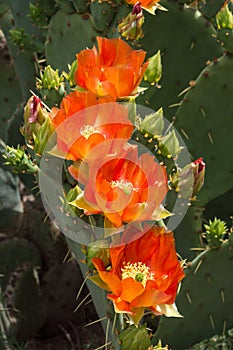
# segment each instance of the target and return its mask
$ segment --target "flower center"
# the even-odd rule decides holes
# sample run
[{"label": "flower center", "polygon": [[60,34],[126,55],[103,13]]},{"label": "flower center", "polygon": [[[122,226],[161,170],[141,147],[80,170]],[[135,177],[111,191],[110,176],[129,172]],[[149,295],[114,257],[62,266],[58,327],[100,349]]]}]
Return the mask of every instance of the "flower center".
[{"label": "flower center", "polygon": [[89,125],[83,125],[85,126],[81,127],[80,132],[81,135],[87,139],[91,136],[90,135],[94,134],[95,133],[102,133],[94,127]]},{"label": "flower center", "polygon": [[116,187],[123,190],[126,195],[127,195],[131,194],[134,189],[134,188],[131,182],[127,180],[123,179],[120,180],[114,181],[109,182],[111,183],[110,184],[112,188]]},{"label": "flower center", "polygon": [[150,272],[150,268],[141,262],[132,263],[128,262],[129,263],[125,264],[124,265],[121,269],[122,275],[122,279],[125,279],[131,277],[136,281],[139,282],[141,282],[144,287],[145,287],[148,280],[154,280],[154,276],[155,274]]}]

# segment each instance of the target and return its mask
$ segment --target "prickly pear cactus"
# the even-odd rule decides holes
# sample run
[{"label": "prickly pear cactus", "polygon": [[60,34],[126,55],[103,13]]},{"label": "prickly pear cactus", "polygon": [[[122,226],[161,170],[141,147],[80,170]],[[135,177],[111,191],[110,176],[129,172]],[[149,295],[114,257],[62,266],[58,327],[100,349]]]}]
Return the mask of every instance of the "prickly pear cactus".
[{"label": "prickly pear cactus", "polygon": [[155,336],[155,341],[162,339],[163,343],[167,343],[172,349],[183,350],[192,345],[204,339],[216,334],[224,334],[226,330],[233,327],[233,317],[230,311],[233,300],[233,296],[232,291],[233,283],[231,278],[233,265],[233,242],[231,235],[229,240],[221,245],[218,250],[213,250],[209,249],[202,253],[187,266],[186,273],[186,277],[183,282],[177,300],[177,304],[183,316],[180,320],[161,317],[158,329]]},{"label": "prickly pear cactus", "polygon": [[[154,345],[160,340],[175,350],[181,350],[213,334],[224,332],[233,326],[231,307],[232,303],[232,260],[233,242],[231,237],[216,249],[205,248],[203,244],[203,215],[208,219],[223,213],[224,207],[229,206],[224,218],[230,219],[232,202],[232,163],[226,155],[233,148],[231,131],[233,109],[232,100],[233,89],[232,80],[233,72],[232,45],[224,45],[226,36],[221,40],[214,17],[225,3],[225,0],[177,1],[163,1],[168,11],[157,11],[155,16],[144,12],[143,37],[137,42],[130,43],[135,47],[142,48],[150,57],[160,50],[163,69],[162,79],[157,83],[144,81],[142,85],[149,87],[136,102],[158,110],[162,106],[168,119],[173,120],[194,159],[202,156],[207,165],[205,186],[198,196],[194,206],[189,209],[183,221],[175,232],[177,250],[188,263],[185,279],[181,287],[177,303],[183,318],[177,319],[162,317],[154,338]],[[119,37],[117,26],[132,8],[124,2],[118,1],[41,0],[35,1],[12,0],[0,2],[0,25],[7,41],[9,53],[6,49],[3,35],[0,62],[0,97],[2,104],[0,119],[0,138],[15,146],[22,141],[17,130],[21,123],[25,101],[31,90],[41,95],[49,107],[59,104],[64,94],[70,91],[70,81],[67,77],[68,65],[74,61],[76,53],[95,44],[97,36]],[[42,225],[37,217],[31,244],[25,237],[0,240],[0,271],[4,276],[1,280],[7,304],[21,310],[21,317],[11,313],[12,318],[17,317],[17,327],[11,331],[25,337],[32,332],[38,332],[45,325],[54,330],[56,323],[60,321],[67,307],[70,313],[75,306],[74,297],[81,282],[78,275],[72,279],[73,267],[66,269],[59,259],[63,250],[50,233],[51,227]],[[107,331],[106,340],[112,341],[117,349],[152,349],[146,327],[142,324],[137,330],[131,326],[121,334],[119,343],[115,333],[121,332],[122,320],[116,319],[112,323],[114,312],[105,297],[105,292],[96,288],[88,281],[88,285],[104,329],[116,326],[113,338]],[[22,209],[17,180],[0,168],[1,193],[0,212],[1,223],[0,230],[13,229],[11,211],[17,211],[17,220]],[[39,76],[40,67],[45,74],[44,57],[49,65],[57,72],[59,83],[54,87],[36,83],[35,76],[43,81],[43,74]],[[80,247],[69,241],[70,246],[78,260],[84,258]],[[24,299],[30,289],[33,294],[34,304],[27,305]],[[36,268],[44,263],[43,277],[38,276]],[[67,287],[55,295],[56,286],[63,284]],[[88,275],[88,267],[80,265],[84,276]],[[71,302],[65,305],[59,301],[66,299],[68,293]],[[149,138],[141,133],[140,137],[147,145]],[[39,309],[38,322],[34,323],[33,316]],[[60,277],[58,285],[55,278],[58,273]],[[222,31],[231,34],[232,28]],[[56,254],[52,253],[51,247],[57,250]],[[172,135],[168,135],[166,143]],[[53,315],[53,307],[57,310]],[[42,285],[38,282],[41,277]]]},{"label": "prickly pear cactus", "polygon": [[[208,165],[208,169],[206,173],[205,185],[201,192],[197,203],[204,205],[233,188],[232,164],[224,154],[226,155],[226,151],[233,148],[233,140],[231,136],[231,128],[229,127],[232,123],[233,106],[231,97],[233,92],[233,86],[231,81],[231,77],[233,73],[233,60],[231,55],[225,54],[225,55],[213,61],[202,71],[190,90],[185,96],[176,114],[175,126],[180,133],[184,135],[185,141],[188,148],[193,157],[201,154]],[[190,139],[191,134],[195,133],[195,138]],[[213,174],[218,174],[218,176],[213,176]]]},{"label": "prickly pear cactus", "polygon": [[12,58],[8,49],[6,40],[1,30],[0,31],[0,74],[1,78],[0,91],[1,104],[0,121],[0,137],[6,142],[7,134],[7,128],[9,124],[11,116],[14,112],[15,107],[22,99],[19,82],[17,78],[13,64]]},{"label": "prickly pear cactus", "polygon": [[168,1],[163,3],[168,10],[167,12],[160,11],[156,13],[156,17],[145,13],[145,22],[143,26],[144,33],[144,37],[139,40],[140,47],[147,51],[149,57],[159,50],[161,51],[161,56],[163,68],[163,74],[159,84],[162,87],[158,89],[155,85],[150,87],[138,100],[139,103],[145,104],[156,110],[161,107],[164,107],[165,116],[171,121],[181,100],[180,94],[189,86],[189,82],[194,80],[205,66],[207,61],[216,58],[221,55],[221,47],[217,44],[215,36],[216,32],[211,23],[201,16],[200,12],[195,9],[184,7],[176,1]]},{"label": "prickly pear cactus", "polygon": [[21,218],[22,220],[23,207],[19,191],[19,178],[14,176],[8,171],[0,168],[0,186],[1,190],[0,195],[0,232],[9,231],[13,229],[16,229],[19,224],[20,226]]}]

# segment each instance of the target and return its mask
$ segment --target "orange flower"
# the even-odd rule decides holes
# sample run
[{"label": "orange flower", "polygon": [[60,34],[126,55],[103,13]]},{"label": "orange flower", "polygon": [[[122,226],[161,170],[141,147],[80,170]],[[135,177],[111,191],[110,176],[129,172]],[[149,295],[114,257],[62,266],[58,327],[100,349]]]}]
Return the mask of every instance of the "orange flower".
[{"label": "orange flower", "polygon": [[101,213],[105,214],[105,227],[119,227],[126,223],[139,222],[156,219],[157,212],[167,192],[167,179],[165,169],[161,165],[154,161],[154,157],[146,153],[138,157],[138,150],[137,146],[123,143],[122,140],[111,140],[98,145],[87,157],[86,163],[88,163],[89,173],[86,172],[87,167],[83,166],[78,169],[79,178],[77,178],[74,166],[69,169],[72,175],[80,182],[86,179],[84,191],[80,194],[72,204],[85,211],[85,215]]},{"label": "orange flower", "polygon": [[153,14],[156,9],[158,5],[156,4],[161,0],[143,0],[139,1],[135,0],[127,0],[127,3],[131,5],[138,6],[140,5],[142,8]]},{"label": "orange flower", "polygon": [[143,76],[148,64],[143,62],[145,58],[146,52],[142,50],[134,50],[120,38],[116,39],[110,39],[99,37],[97,37],[98,47],[99,51],[94,45],[93,49],[86,49],[77,54],[78,66],[75,78],[77,84],[82,87],[92,92],[100,97],[111,96],[115,99],[137,94],[136,88],[137,88]]},{"label": "orange flower", "polygon": [[76,160],[85,158],[89,151],[98,144],[108,139],[119,138],[129,139],[133,130],[133,126],[128,117],[128,111],[127,107],[117,103],[103,103],[113,100],[109,97],[100,99],[90,92],[80,92],[76,91],[71,93],[64,98],[63,99],[60,108],[53,108],[50,116],[56,129],[57,137],[57,149],[53,151],[53,153],[71,160]]},{"label": "orange flower", "polygon": [[107,297],[114,302],[115,311],[119,313],[128,313],[136,325],[143,315],[144,309],[148,308],[156,314],[164,314],[168,316],[181,316],[178,312],[174,304],[176,296],[178,284],[184,277],[184,273],[178,260],[175,249],[173,234],[171,231],[167,231],[162,227],[154,226],[149,231],[139,232],[131,226],[125,233],[125,236],[139,236],[139,238],[129,243],[116,247],[110,248],[111,270],[105,268],[103,261],[99,258],[93,258],[92,261],[100,276],[94,276],[93,281],[112,293]]}]

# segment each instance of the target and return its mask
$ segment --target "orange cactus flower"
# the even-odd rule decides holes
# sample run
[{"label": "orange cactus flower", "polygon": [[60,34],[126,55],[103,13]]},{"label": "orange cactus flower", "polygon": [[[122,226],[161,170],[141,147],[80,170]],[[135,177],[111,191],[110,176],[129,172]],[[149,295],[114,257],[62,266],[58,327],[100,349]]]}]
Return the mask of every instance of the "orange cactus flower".
[{"label": "orange cactus flower", "polygon": [[127,3],[131,5],[137,6],[141,6],[144,9],[153,14],[154,14],[154,12],[158,6],[159,5],[157,5],[160,0],[140,0],[142,1],[134,0],[127,0]]},{"label": "orange cactus flower", "polygon": [[108,139],[117,138],[123,138],[127,140],[130,138],[134,127],[128,118],[128,111],[127,107],[117,103],[103,103],[112,101],[110,97],[99,99],[91,92],[80,92],[76,91],[67,95],[62,101],[60,108],[53,108],[50,116],[56,129],[57,137],[57,146],[53,153],[71,160],[76,160],[85,158],[89,151],[98,144]]},{"label": "orange cactus flower", "polygon": [[107,297],[113,301],[116,313],[128,313],[136,325],[137,325],[143,315],[144,309],[149,308],[154,314],[164,314],[167,316],[172,316],[181,317],[174,304],[176,296],[178,284],[184,278],[184,273],[176,253],[173,235],[172,231],[165,231],[164,227],[154,226],[151,229],[138,233],[136,228],[131,227],[125,231],[125,235],[135,236],[139,235],[139,238],[130,243],[115,247],[110,248],[111,269],[106,269],[103,262],[100,258],[93,258],[92,261],[98,273],[97,279],[94,274],[93,282],[99,285],[103,288],[111,292]]},{"label": "orange cactus flower", "polygon": [[137,88],[142,78],[147,67],[148,63],[143,64],[146,54],[146,52],[142,50],[134,50],[120,38],[112,39],[97,37],[98,47],[98,52],[95,46],[91,49],[86,49],[77,54],[78,67],[76,72],[75,79],[76,82],[79,86],[91,91],[99,97],[111,96],[115,99],[123,98],[132,95],[137,95]]},{"label": "orange cactus flower", "polygon": [[146,153],[138,157],[138,149],[136,145],[125,144],[120,140],[111,140],[95,147],[94,152],[90,152],[89,157],[85,160],[88,164],[90,176],[84,174],[86,167],[78,170],[79,180],[76,175],[74,166],[69,169],[71,173],[79,182],[86,178],[85,187],[84,191],[80,194],[72,204],[83,210],[86,215],[101,213],[105,215],[105,222],[108,227],[120,227],[126,223],[139,222],[156,219],[157,212],[168,190],[166,173],[164,168],[154,160],[154,157]]}]

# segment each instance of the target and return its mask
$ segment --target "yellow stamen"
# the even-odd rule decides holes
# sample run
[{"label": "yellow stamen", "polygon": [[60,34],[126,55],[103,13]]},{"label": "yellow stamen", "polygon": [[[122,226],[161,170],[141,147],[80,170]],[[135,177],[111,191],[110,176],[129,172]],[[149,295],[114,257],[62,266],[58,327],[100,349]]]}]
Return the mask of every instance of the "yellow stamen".
[{"label": "yellow stamen", "polygon": [[134,189],[134,188],[131,182],[127,180],[121,179],[122,180],[112,181],[111,180],[110,184],[112,188],[117,187],[120,189],[122,189],[126,195],[127,195],[131,194]]},{"label": "yellow stamen", "polygon": [[150,268],[141,262],[132,263],[128,262],[129,263],[125,264],[124,265],[121,269],[122,275],[122,279],[125,279],[131,277],[136,281],[141,282],[144,287],[145,287],[148,280],[154,280],[154,278],[155,274],[150,272]]},{"label": "yellow stamen", "polygon": [[95,128],[95,127],[88,125],[84,125],[80,130],[80,134],[87,139],[91,136],[90,135],[94,134],[95,133],[102,133]]}]

